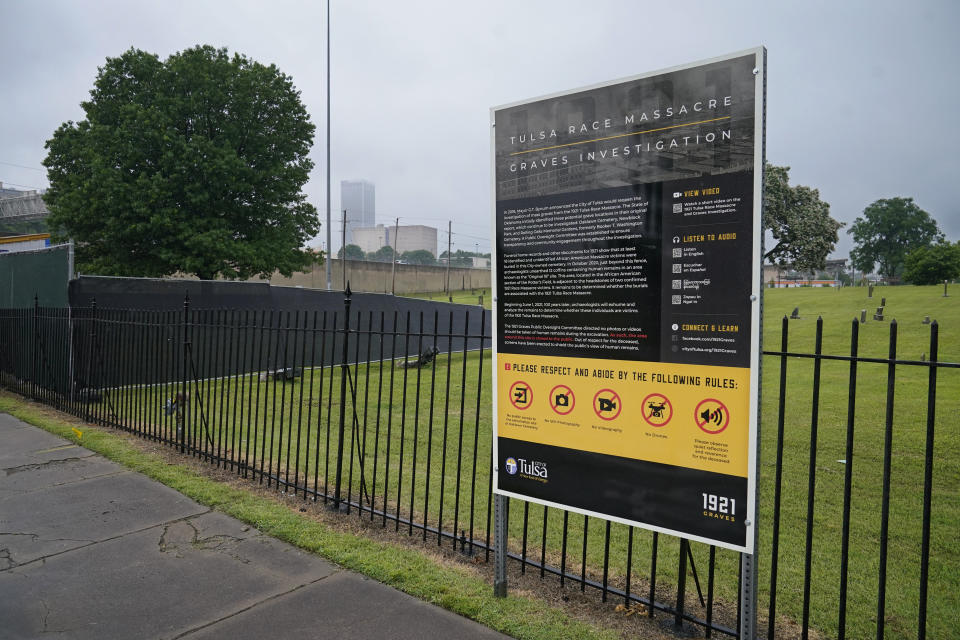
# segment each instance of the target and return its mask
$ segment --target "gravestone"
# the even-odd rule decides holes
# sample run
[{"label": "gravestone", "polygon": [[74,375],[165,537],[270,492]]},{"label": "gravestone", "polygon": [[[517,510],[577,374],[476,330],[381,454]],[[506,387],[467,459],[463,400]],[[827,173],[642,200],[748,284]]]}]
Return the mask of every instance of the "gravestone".
[{"label": "gravestone", "polygon": [[790,319],[798,319],[800,318],[799,313],[799,307],[795,307],[790,316]]},{"label": "gravestone", "polygon": [[922,322],[922,324],[928,325],[931,324],[930,316],[928,315],[927,314]]},{"label": "gravestone", "polygon": [[874,320],[883,321],[884,319],[883,310],[884,312],[884,307],[882,306],[877,308],[876,312],[873,316]]},{"label": "gravestone", "polygon": [[948,297],[947,290],[947,280],[944,280],[943,284],[944,286],[944,292],[942,297]]},{"label": "gravestone", "polygon": [[881,299],[881,307],[885,307],[886,305],[886,299],[887,298],[883,297]]},{"label": "gravestone", "polygon": [[868,298],[872,298],[874,286],[872,284],[868,286]]},{"label": "gravestone", "polygon": [[860,324],[865,324],[867,320],[866,310],[862,308],[860,316]]}]

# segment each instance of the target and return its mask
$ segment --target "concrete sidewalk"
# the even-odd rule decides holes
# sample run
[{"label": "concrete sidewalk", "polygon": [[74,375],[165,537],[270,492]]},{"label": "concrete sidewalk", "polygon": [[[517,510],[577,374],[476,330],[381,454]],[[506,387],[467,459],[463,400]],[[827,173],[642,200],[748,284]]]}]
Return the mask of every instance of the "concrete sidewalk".
[{"label": "concrete sidewalk", "polygon": [[301,638],[482,639],[506,638],[490,629],[330,563],[263,534],[238,521],[200,505],[165,486],[130,471],[91,452],[5,414],[0,414],[0,637],[6,639],[47,637],[106,639],[121,638],[273,638],[280,640]]}]

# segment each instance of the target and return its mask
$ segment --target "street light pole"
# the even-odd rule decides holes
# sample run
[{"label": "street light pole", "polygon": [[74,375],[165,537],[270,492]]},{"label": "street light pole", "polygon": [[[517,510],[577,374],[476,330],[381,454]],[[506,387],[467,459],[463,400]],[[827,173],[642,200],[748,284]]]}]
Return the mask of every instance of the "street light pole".
[{"label": "street light pole", "polygon": [[327,245],[326,268],[327,290],[332,290],[332,269],[330,252],[332,251],[331,218],[331,171],[330,162],[331,148],[330,139],[331,125],[330,107],[331,103],[330,96],[330,4],[332,0],[327,0],[327,7],[327,96],[326,121],[327,130],[326,141],[326,197]]},{"label": "street light pole", "polygon": [[452,221],[448,221],[448,240],[447,265],[445,283],[445,291],[449,296],[450,290],[450,270],[452,242]]},{"label": "street light pole", "polygon": [[396,217],[395,231],[392,244],[393,246],[392,275],[391,294],[395,296],[395,279],[397,256],[397,245],[398,233],[399,217]]}]

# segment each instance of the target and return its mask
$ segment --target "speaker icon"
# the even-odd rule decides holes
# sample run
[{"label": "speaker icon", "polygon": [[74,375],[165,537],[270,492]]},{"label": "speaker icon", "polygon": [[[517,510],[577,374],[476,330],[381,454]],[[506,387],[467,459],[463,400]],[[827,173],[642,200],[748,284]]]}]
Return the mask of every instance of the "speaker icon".
[{"label": "speaker icon", "polygon": [[701,418],[704,423],[713,423],[720,426],[724,421],[724,414],[721,408],[718,407],[712,411],[709,409],[704,410],[700,415]]},{"label": "speaker icon", "polygon": [[729,411],[723,403],[715,399],[705,399],[700,402],[695,409],[694,416],[697,426],[704,432],[713,435],[719,434],[726,429],[730,421],[730,416]]}]

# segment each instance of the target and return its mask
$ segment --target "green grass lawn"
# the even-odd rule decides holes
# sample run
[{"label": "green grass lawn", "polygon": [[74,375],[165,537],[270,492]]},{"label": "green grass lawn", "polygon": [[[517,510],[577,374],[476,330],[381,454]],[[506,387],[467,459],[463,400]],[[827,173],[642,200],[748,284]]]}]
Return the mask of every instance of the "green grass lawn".
[{"label": "green grass lawn", "polygon": [[[897,320],[897,352],[899,359],[918,360],[930,354],[930,327],[921,323],[926,315],[940,323],[939,360],[960,362],[960,304],[957,297],[942,298],[942,287],[877,287],[870,299],[865,288],[825,289],[778,289],[765,291],[764,348],[771,351],[780,349],[782,318],[799,306],[801,319],[789,321],[789,352],[813,352],[818,317],[823,319],[823,353],[849,355],[852,320],[866,308],[868,322],[860,326],[859,355],[886,358],[890,344],[890,319]],[[897,366],[893,421],[886,620],[887,637],[916,637],[928,372],[927,367]],[[852,505],[847,637],[875,636],[888,366],[861,362],[858,367],[853,458]],[[817,441],[813,560],[812,617],[813,624],[833,637],[837,632],[841,531],[846,448],[849,377],[849,363],[823,362]],[[960,525],[960,435],[957,428],[960,406],[960,370],[944,368],[938,372],[928,625],[928,637],[950,637],[953,615],[960,604],[960,546],[955,535]],[[784,422],[783,508],[781,526],[778,610],[798,620],[801,613],[812,402],[813,363],[789,360]],[[770,523],[776,450],[779,359],[764,357],[760,500],[764,523]],[[887,300],[883,323],[871,319],[883,296]],[[770,569],[769,541],[763,540],[761,566]]]},{"label": "green grass lawn", "polygon": [[478,288],[467,290],[455,290],[448,294],[443,292],[425,292],[401,294],[403,297],[407,297],[459,304],[477,305],[481,303],[486,309],[490,309],[492,296],[490,288]]},{"label": "green grass lawn", "polygon": [[[354,499],[362,480],[375,506],[449,531],[472,530],[478,539],[486,537],[491,460],[491,395],[489,354],[479,354],[439,356],[433,368],[406,370],[379,363],[350,369],[357,396],[345,408],[348,419],[344,476]],[[296,483],[333,491],[338,440],[340,369],[306,370],[304,387],[249,377],[207,383],[193,391],[193,423],[208,425],[191,433],[205,445]],[[779,350],[782,318],[798,306],[800,319],[789,321],[789,352],[813,352],[817,316],[823,317],[823,353],[849,355],[851,320],[866,308],[869,319],[886,296],[885,317],[898,320],[898,356],[913,361],[929,355],[930,326],[920,323],[927,314],[941,324],[939,359],[960,362],[960,305],[955,297],[942,298],[942,287],[882,287],[868,300],[866,288],[766,290],[764,348]],[[928,368],[899,365],[894,400],[886,612],[886,637],[916,637]],[[875,637],[887,365],[862,363],[858,366],[854,451],[847,463],[853,470],[847,637]],[[821,369],[812,560],[811,625],[830,636],[837,635],[841,534],[848,393],[849,363],[825,361]],[[960,494],[960,435],[958,431],[960,370],[943,369],[938,374],[928,637],[950,637],[960,600]],[[813,362],[791,358],[785,395],[783,474],[777,612],[801,620],[811,427]],[[761,599],[766,607],[771,561],[771,525],[777,442],[779,357],[763,358],[762,446],[759,484]],[[582,516],[569,517],[566,558],[562,558],[563,512],[547,511],[546,559],[578,574],[586,534],[588,575],[600,581],[605,551],[605,522],[592,519],[586,532]],[[158,406],[173,390],[128,390],[115,397],[130,424],[171,435],[173,418],[157,418]],[[661,536],[658,560],[658,597],[671,603],[676,576],[678,542]],[[890,322],[869,321],[860,327],[860,356],[887,357]],[[628,527],[614,524],[609,542],[610,584],[624,585]],[[716,591],[725,601],[736,602],[738,554],[719,550]],[[649,572],[652,534],[637,529],[633,542],[633,581]],[[544,508],[531,504],[527,532],[529,557],[540,558]],[[511,549],[520,552],[523,535],[523,506],[514,501],[511,518]],[[705,590],[708,548],[695,543],[693,551]],[[409,527],[388,520],[389,527]]]}]

